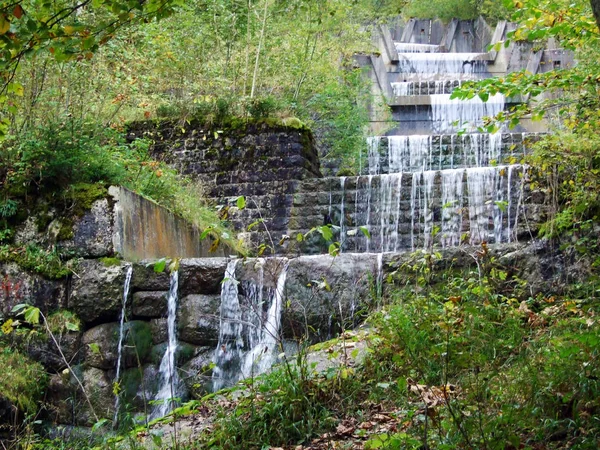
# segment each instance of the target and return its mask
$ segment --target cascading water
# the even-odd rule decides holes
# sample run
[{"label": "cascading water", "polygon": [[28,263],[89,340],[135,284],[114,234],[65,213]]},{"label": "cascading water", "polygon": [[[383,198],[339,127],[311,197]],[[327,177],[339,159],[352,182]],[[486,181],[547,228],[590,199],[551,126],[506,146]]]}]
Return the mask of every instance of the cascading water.
[{"label": "cascading water", "polygon": [[455,99],[450,99],[450,94],[436,94],[430,96],[431,102],[433,126],[435,132],[450,132],[462,129],[475,130],[482,125],[482,119],[486,117],[494,117],[499,113],[504,110],[505,104],[505,99],[503,95],[499,94],[492,96],[486,101],[482,101],[478,96],[467,100]]},{"label": "cascading water", "polygon": [[[256,267],[258,276],[256,281],[246,280],[239,282],[236,278],[236,270],[239,260],[234,259],[228,263],[221,291],[221,312],[219,341],[215,354],[215,364],[212,377],[212,389],[215,391],[234,384],[241,379],[261,374],[268,370],[276,360],[283,298],[287,269],[287,259],[283,264],[278,276],[275,289],[267,290],[264,285],[264,259],[258,259]],[[245,299],[244,306],[240,300],[239,286],[243,288]],[[266,290],[268,295],[263,295]]]},{"label": "cascading water", "polygon": [[416,81],[422,81],[428,79],[438,79],[440,74],[449,75],[457,79],[471,79],[474,74],[482,72],[486,67],[485,62],[480,60],[484,54],[478,53],[399,53],[398,71],[406,82],[413,75],[418,75],[418,78],[412,78]]},{"label": "cascading water", "polygon": [[160,364],[158,373],[160,381],[159,389],[154,398],[155,406],[151,414],[151,419],[162,417],[169,413],[175,405],[176,399],[180,393],[180,382],[175,365],[175,358],[177,350],[176,323],[176,316],[178,297],[178,270],[173,270],[170,275],[170,285],[168,297],[168,315],[167,324],[168,338],[167,347]]},{"label": "cascading water", "polygon": [[280,334],[281,312],[284,296],[285,283],[287,275],[288,264],[287,260],[278,277],[276,287],[271,300],[264,323],[260,324],[258,338],[256,342],[246,354],[243,360],[241,373],[243,377],[255,376],[263,373],[270,369],[275,362],[277,357],[277,346],[279,343]]},{"label": "cascading water", "polygon": [[398,97],[415,96],[420,95],[451,94],[454,89],[461,86],[462,82],[461,80],[434,80],[432,81],[426,81],[422,82],[408,81],[392,82],[391,84],[394,95]]},{"label": "cascading water", "polygon": [[[396,129],[406,131],[406,135],[372,136],[367,143],[368,177],[357,177],[354,206],[345,192],[346,178],[341,179],[342,202],[339,206],[343,218],[340,222],[343,250],[354,248],[358,251],[387,252],[409,249],[456,246],[462,243],[507,242],[514,239],[522,192],[515,185],[525,168],[513,164],[524,151],[525,137],[523,133],[499,132],[492,134],[478,132],[487,117],[493,117],[505,109],[506,99],[500,94],[489,97],[485,103],[479,96],[468,100],[450,99],[453,90],[461,86],[463,81],[488,77],[487,62],[489,55],[482,53],[442,53],[443,47],[431,44],[397,43],[398,59],[392,76],[395,82],[390,85],[396,98],[391,107],[401,120]],[[366,226],[371,237],[366,239],[350,227],[357,227]],[[410,96],[429,97],[414,99],[412,106]],[[404,116],[410,124],[403,127]]]},{"label": "cascading water", "polygon": [[437,53],[441,51],[440,45],[410,43],[396,42],[395,46],[398,53]]},{"label": "cascading water", "polygon": [[235,274],[237,265],[239,260],[233,259],[228,263],[221,287],[221,298],[219,340],[215,355],[215,365],[213,369],[212,380],[213,390],[216,391],[235,382],[241,369],[241,361],[244,344],[242,334],[243,329],[242,318],[242,310],[239,302],[238,291],[238,282]]},{"label": "cascading water", "polygon": [[[120,376],[122,360],[122,355],[124,335],[124,329],[126,314],[127,299],[128,299],[133,269],[132,265],[128,265],[126,273],[123,291],[122,306],[120,318],[119,336],[117,350],[117,361],[116,372],[114,380],[114,383],[120,383]],[[113,424],[116,425],[118,420],[118,415],[120,403],[120,396],[118,393],[115,397],[115,411],[113,420]]]}]

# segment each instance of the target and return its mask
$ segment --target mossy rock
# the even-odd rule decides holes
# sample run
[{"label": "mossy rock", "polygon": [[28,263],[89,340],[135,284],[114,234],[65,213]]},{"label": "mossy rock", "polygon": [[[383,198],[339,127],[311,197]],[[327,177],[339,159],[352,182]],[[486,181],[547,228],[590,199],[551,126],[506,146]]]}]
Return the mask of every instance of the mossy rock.
[{"label": "mossy rock", "polygon": [[[44,391],[47,381],[47,375],[42,365],[34,361],[11,348],[5,347],[0,344],[0,366],[3,374],[0,378],[0,397],[9,402],[20,411],[24,413],[34,414],[39,409],[39,401]],[[4,418],[0,417],[0,421]]]}]

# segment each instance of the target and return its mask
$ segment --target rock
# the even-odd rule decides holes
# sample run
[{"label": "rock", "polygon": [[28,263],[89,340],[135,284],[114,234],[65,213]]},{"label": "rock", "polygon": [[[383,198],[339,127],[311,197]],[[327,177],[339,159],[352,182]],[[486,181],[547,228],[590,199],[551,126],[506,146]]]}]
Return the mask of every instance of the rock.
[{"label": "rock", "polygon": [[[114,409],[115,397],[113,393],[113,386],[112,379],[109,378],[106,372],[96,368],[92,367],[84,370],[82,376],[82,382],[95,412],[98,418],[112,418],[114,414]],[[81,425],[90,424],[94,424],[96,420],[87,402],[82,402],[80,410],[76,417],[76,422]]]},{"label": "rock", "polygon": [[73,238],[69,240],[61,242],[61,247],[66,250],[72,250],[75,255],[87,258],[97,258],[111,256],[114,254],[113,243],[113,227],[111,221],[113,214],[107,198],[103,198],[95,201],[92,205],[91,209],[85,213],[82,217],[75,219],[73,227]]},{"label": "rock", "polygon": [[167,312],[167,305],[168,291],[141,291],[133,293],[132,306],[132,312],[135,317],[150,318],[158,318],[166,316]]},{"label": "rock", "polygon": [[[118,357],[118,346],[120,323],[113,322],[97,326],[84,333],[82,340],[84,347],[86,365],[108,371],[116,369]],[[152,332],[149,322],[139,321],[129,321],[124,324],[123,333],[123,343],[121,361],[121,368],[135,367],[146,360],[150,353],[152,346]]]},{"label": "rock", "polygon": [[0,394],[0,429],[9,428],[14,422],[14,414],[15,408],[11,402]]},{"label": "rock", "polygon": [[81,320],[87,323],[97,323],[101,321],[119,321],[125,277],[125,265],[107,267],[99,261],[93,260],[83,260],[79,265],[77,276],[73,277],[69,299],[69,308],[75,312]]},{"label": "rock", "polygon": [[107,370],[116,368],[118,353],[118,341],[120,324],[117,322],[113,322],[100,325],[90,329],[83,334],[82,343],[84,347],[86,365],[87,364],[95,368]]},{"label": "rock", "polygon": [[0,284],[2,288],[0,291],[0,313],[4,316],[10,316],[12,310],[16,305],[24,303],[38,307],[45,315],[50,311],[55,310],[64,306],[66,302],[66,281],[63,280],[53,281],[45,279],[39,275],[26,272],[13,263],[6,264],[0,264]]},{"label": "rock", "polygon": [[132,291],[168,291],[170,286],[170,276],[168,270],[168,261],[165,266],[165,270],[160,272],[154,272],[154,262],[147,262],[135,263],[133,266],[133,270],[131,282],[131,287]]},{"label": "rock", "polygon": [[211,385],[212,370],[210,366],[213,360],[215,347],[199,347],[194,357],[181,368],[182,379],[186,387],[192,398],[200,399],[205,394],[210,391]]},{"label": "rock", "polygon": [[152,340],[153,344],[159,344],[167,341],[168,337],[168,331],[167,318],[161,318],[155,319],[150,320],[150,328],[152,336]]},{"label": "rock", "polygon": [[187,295],[180,300],[177,311],[177,323],[178,338],[182,341],[201,346],[216,346],[219,337],[220,315],[220,296],[214,295]]},{"label": "rock", "polygon": [[228,260],[227,258],[199,258],[197,259],[182,259],[179,268],[179,293],[180,297],[186,296],[190,294],[215,295],[220,294],[220,285],[223,280]]},{"label": "rock", "polygon": [[[88,403],[72,373],[66,370],[51,377],[47,391],[47,407],[51,420],[56,423],[89,426],[95,423],[96,419]],[[105,371],[93,367],[83,369],[81,365],[73,368],[84,387],[96,414],[100,418],[112,418],[114,409],[114,396],[112,390],[112,382]]]},{"label": "rock", "polygon": [[75,405],[79,405],[82,398],[76,387],[75,380],[70,381],[71,377],[66,373],[59,373],[51,376],[48,384],[46,396],[46,407],[49,419],[54,423],[63,424],[73,424],[75,420],[74,414]]},{"label": "rock", "polygon": [[354,326],[357,313],[363,308],[377,275],[377,256],[373,254],[342,254],[334,258],[328,255],[303,256],[290,261],[285,286],[284,307],[282,313],[282,330],[285,337],[302,337],[306,334],[314,338],[316,334],[322,338],[331,336],[341,328]]},{"label": "rock", "polygon": [[16,335],[15,339],[20,341],[17,345],[33,359],[43,365],[45,369],[51,372],[59,372],[68,367],[64,359],[70,364],[76,364],[80,362],[83,356],[81,349],[81,334],[74,332],[67,332],[55,334],[55,338],[65,358],[63,359],[54,342],[50,337],[44,334],[34,335],[28,337]]},{"label": "rock", "polygon": [[[175,358],[176,366],[179,367],[186,363],[195,356],[197,347],[183,342],[178,342]],[[167,342],[163,342],[152,347],[149,359],[152,364],[157,368],[159,367],[167,348]]]}]

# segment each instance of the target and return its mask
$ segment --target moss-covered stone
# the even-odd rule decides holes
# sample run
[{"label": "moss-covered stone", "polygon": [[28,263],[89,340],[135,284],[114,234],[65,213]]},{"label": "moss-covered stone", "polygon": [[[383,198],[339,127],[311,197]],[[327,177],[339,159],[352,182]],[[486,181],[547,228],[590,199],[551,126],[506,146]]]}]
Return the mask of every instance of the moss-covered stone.
[{"label": "moss-covered stone", "polygon": [[127,338],[126,341],[126,345],[133,347],[137,353],[140,361],[145,361],[150,354],[152,349],[152,331],[149,322],[139,321],[130,321],[125,326],[125,330]]},{"label": "moss-covered stone", "polygon": [[99,258],[99,260],[105,267],[109,267],[120,266],[122,262],[122,260],[118,258],[114,257],[102,257],[104,258]]}]

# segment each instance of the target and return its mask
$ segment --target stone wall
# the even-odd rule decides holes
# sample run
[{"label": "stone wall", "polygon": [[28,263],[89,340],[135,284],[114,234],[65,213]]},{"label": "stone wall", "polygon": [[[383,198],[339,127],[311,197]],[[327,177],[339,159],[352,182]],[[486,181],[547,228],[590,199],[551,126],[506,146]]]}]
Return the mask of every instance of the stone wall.
[{"label": "stone wall", "polygon": [[[251,223],[260,222],[247,237],[253,243],[257,245],[268,241],[270,233],[281,235],[286,233],[293,196],[300,180],[320,177],[319,160],[312,133],[296,119],[269,120],[254,122],[235,121],[224,125],[207,126],[194,121],[182,125],[171,122],[144,122],[131,124],[129,134],[130,139],[144,137],[152,139],[151,156],[166,162],[185,175],[190,175],[204,183],[209,198],[213,199],[215,203],[224,207],[230,207],[228,215],[235,230],[244,232]],[[239,196],[247,196],[246,210],[238,213],[235,202]]]},{"label": "stone wall", "polygon": [[[123,393],[122,405],[139,414],[158,391],[157,369],[167,345],[167,298],[170,286],[170,271],[156,272],[152,265],[88,259],[80,261],[73,276],[66,280],[50,281],[24,272],[12,264],[0,265],[4,288],[0,293],[3,317],[9,317],[13,306],[18,303],[29,303],[39,307],[45,316],[66,309],[76,314],[82,321],[80,332],[65,330],[55,333],[61,349],[73,372],[83,383],[98,416],[113,418],[115,405],[113,383],[115,379],[124,284],[128,267],[132,266],[132,276],[127,301],[120,387]],[[240,260],[236,267],[240,305],[247,308],[248,299],[262,289],[264,298],[277,286],[277,280],[285,264],[289,267],[283,297],[281,338],[285,340],[307,338],[315,342],[332,337],[338,331],[356,324],[365,308],[375,280],[377,268],[377,255],[343,255],[337,258],[323,255],[291,259],[281,258]],[[211,382],[211,363],[219,342],[221,286],[229,260],[224,258],[181,259],[179,266],[179,283],[176,322],[178,345],[176,359],[177,369],[184,386],[183,397],[204,395]],[[46,337],[40,336],[15,342],[16,346],[44,365],[50,374],[45,417],[56,423],[75,425],[91,425],[96,421],[76,381],[53,342]],[[265,269],[258,273],[259,265]]]}]

